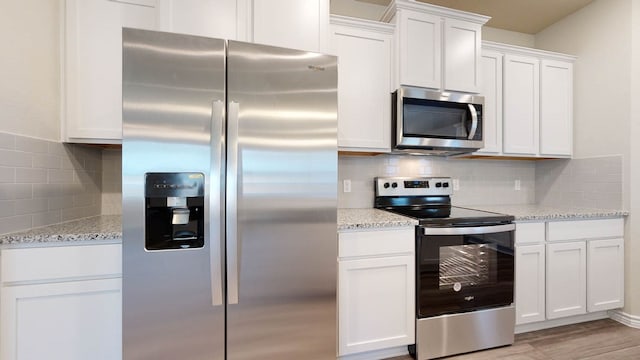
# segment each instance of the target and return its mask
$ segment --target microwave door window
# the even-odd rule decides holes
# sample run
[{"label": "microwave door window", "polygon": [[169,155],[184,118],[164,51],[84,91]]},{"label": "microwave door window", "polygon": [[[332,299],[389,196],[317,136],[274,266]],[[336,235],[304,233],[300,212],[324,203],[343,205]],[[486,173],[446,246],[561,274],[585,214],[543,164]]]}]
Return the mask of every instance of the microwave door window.
[{"label": "microwave door window", "polygon": [[404,135],[423,137],[421,136],[449,139],[466,139],[468,135],[467,119],[468,115],[467,109],[463,107],[428,106],[424,104],[404,104]]}]

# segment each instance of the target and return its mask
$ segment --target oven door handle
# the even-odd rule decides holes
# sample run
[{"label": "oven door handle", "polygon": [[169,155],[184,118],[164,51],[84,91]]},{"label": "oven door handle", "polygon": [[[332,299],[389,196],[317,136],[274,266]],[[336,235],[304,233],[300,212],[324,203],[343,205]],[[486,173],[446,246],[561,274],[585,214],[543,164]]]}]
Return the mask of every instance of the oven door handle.
[{"label": "oven door handle", "polygon": [[485,226],[461,227],[432,228],[434,227],[423,227],[424,231],[424,235],[463,235],[484,234],[506,232],[515,230],[515,224],[505,224],[507,225]]}]

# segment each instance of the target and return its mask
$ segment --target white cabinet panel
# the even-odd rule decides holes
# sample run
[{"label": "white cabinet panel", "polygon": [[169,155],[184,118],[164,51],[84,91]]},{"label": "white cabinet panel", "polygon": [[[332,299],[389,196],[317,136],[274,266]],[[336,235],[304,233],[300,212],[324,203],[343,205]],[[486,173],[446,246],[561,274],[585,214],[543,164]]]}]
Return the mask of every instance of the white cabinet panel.
[{"label": "white cabinet panel", "polygon": [[439,89],[441,85],[441,61],[442,55],[441,18],[428,14],[406,11],[400,11],[397,26],[399,46],[399,85],[407,85]]},{"label": "white cabinet panel", "polygon": [[[545,244],[534,245],[516,246],[515,291],[516,319],[516,325],[545,320]],[[516,234],[521,230],[517,229]]]},{"label": "white cabinet panel", "polygon": [[483,50],[481,62],[482,76],[481,88],[480,92],[484,96],[483,119],[483,127],[484,147],[478,153],[484,153],[497,154],[502,152],[502,101],[503,95],[502,91],[503,85],[502,81],[503,63],[503,54],[495,51],[487,50]]},{"label": "white cabinet panel", "polygon": [[329,21],[329,0],[237,0],[246,7],[247,40],[256,43],[317,52],[326,52],[326,46]]},{"label": "white cabinet panel", "polygon": [[523,244],[544,243],[545,239],[545,222],[517,222],[516,225],[515,241],[517,245]]},{"label": "white cabinet panel", "polygon": [[157,17],[154,1],[134,2],[135,1],[119,2],[104,0],[65,0],[66,18],[65,68],[64,72],[65,84],[65,109],[64,124],[65,140],[70,141],[109,143],[120,143],[122,136],[122,35],[122,27],[149,29],[156,29]]},{"label": "white cabinet panel", "polygon": [[415,246],[414,237],[414,228],[409,227],[402,229],[393,229],[387,230],[379,229],[375,231],[340,231],[338,256],[341,258],[384,255],[403,254],[410,254],[414,253]]},{"label": "white cabinet panel", "polygon": [[415,337],[414,289],[415,285],[414,265],[415,261],[414,256],[401,256],[370,259],[339,261],[339,356],[361,352],[381,349],[414,343]]},{"label": "white cabinet panel", "polygon": [[30,360],[53,359],[76,360],[114,360],[121,359],[122,354],[121,327],[121,279],[116,279],[98,280],[17,286],[2,288],[1,330],[2,334],[0,357],[5,360]]},{"label": "white cabinet panel", "polygon": [[619,218],[613,219],[596,219],[586,220],[564,221],[553,221],[547,223],[548,241],[576,240],[583,239],[594,239],[608,237],[622,237],[624,234],[624,219]]},{"label": "white cabinet panel", "polygon": [[338,57],[338,146],[341,151],[370,151],[386,152],[390,151],[391,103],[390,89],[391,63],[391,43],[394,29],[388,24],[376,24],[372,22],[351,20],[344,18],[333,17],[330,29],[330,52]]},{"label": "white cabinet panel", "polygon": [[444,24],[444,89],[447,90],[476,93],[480,92],[481,88],[480,70],[481,52],[481,33],[482,25],[454,19],[445,19]]},{"label": "white cabinet panel", "polygon": [[538,154],[539,124],[539,60],[532,57],[520,56],[508,54],[504,56],[504,112],[503,135],[504,153],[534,155]]},{"label": "white cabinet panel", "polygon": [[237,23],[238,16],[236,0],[158,0],[159,28],[164,31],[209,37],[236,40],[243,40],[238,38]]},{"label": "white cabinet panel", "polygon": [[573,64],[568,62],[555,61],[551,60],[542,60],[541,65],[541,75],[540,116],[540,154],[552,156],[571,156],[573,143]]},{"label": "white cabinet panel", "polygon": [[595,240],[588,241],[587,264],[587,310],[590,312],[607,310],[624,307],[624,239],[618,237],[617,239]]},{"label": "white cabinet panel", "polygon": [[547,319],[553,319],[567,316],[583,314],[586,313],[586,245],[584,241],[577,242],[555,243],[547,244],[546,268],[547,272],[546,277],[546,311]]}]

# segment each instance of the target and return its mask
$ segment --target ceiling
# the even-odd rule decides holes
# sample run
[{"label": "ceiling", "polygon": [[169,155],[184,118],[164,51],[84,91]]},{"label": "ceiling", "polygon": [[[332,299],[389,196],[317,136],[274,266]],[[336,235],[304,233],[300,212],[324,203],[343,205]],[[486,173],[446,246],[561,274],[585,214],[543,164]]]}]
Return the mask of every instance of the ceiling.
[{"label": "ceiling", "polygon": [[[568,15],[591,3],[594,0],[416,0],[418,1],[490,16],[493,18],[486,25],[491,27],[531,34],[535,34]],[[364,2],[387,6],[391,0],[357,0]]]}]

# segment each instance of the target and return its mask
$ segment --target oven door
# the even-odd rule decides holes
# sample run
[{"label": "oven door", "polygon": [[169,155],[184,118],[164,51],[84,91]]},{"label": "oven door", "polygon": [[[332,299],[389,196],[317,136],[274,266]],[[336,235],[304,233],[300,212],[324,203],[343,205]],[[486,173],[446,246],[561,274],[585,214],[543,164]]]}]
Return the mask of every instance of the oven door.
[{"label": "oven door", "polygon": [[418,227],[416,255],[417,259],[416,270],[417,317],[422,318],[440,315],[508,305],[513,304],[514,278],[514,242],[515,224],[506,225],[440,228]]}]

